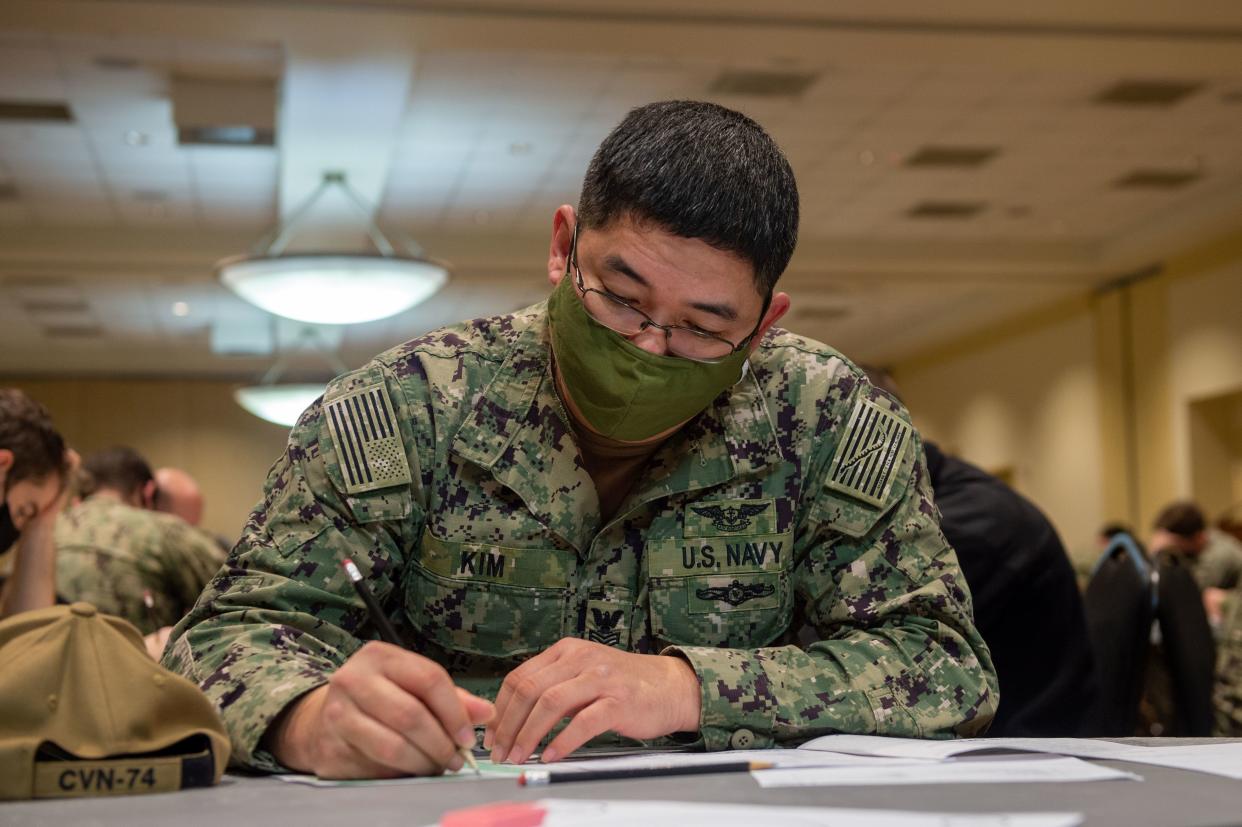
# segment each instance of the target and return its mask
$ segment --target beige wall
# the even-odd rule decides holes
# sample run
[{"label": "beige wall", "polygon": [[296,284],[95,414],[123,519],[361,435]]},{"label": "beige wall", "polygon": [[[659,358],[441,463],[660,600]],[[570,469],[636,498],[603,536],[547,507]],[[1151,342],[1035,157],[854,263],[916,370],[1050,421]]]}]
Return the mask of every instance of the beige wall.
[{"label": "beige wall", "polygon": [[1159,274],[1105,294],[1062,305],[940,347],[894,365],[894,372],[920,429],[958,454],[988,470],[1012,470],[1015,487],[1042,507],[1057,526],[1070,552],[1082,562],[1094,556],[1093,532],[1104,520],[1123,519],[1145,532],[1159,508],[1174,498],[1196,496],[1213,517],[1242,497],[1242,471],[1230,424],[1237,415],[1227,402],[1220,411],[1211,402],[1242,391],[1242,230],[1165,261]]},{"label": "beige wall", "polygon": [[233,385],[224,382],[155,380],[40,380],[0,377],[0,386],[18,387],[47,406],[65,437],[83,454],[116,444],[129,444],[145,456],[153,467],[172,465],[187,469],[198,479],[205,493],[204,529],[235,541],[248,514],[259,498],[268,468],[284,448],[288,429],[261,421],[239,408],[232,398]]},{"label": "beige wall", "polygon": [[1242,391],[1242,259],[1178,282],[1170,289],[1169,316],[1172,371],[1172,416],[1175,428],[1173,448],[1177,461],[1177,491],[1198,497],[1213,512],[1222,511],[1238,499],[1232,484],[1233,466],[1238,456],[1231,445],[1232,421],[1237,409],[1226,400]]},{"label": "beige wall", "polygon": [[1099,417],[1098,380],[1094,357],[1094,331],[1090,312],[1085,304],[1066,310],[1063,317],[988,343],[977,342],[962,352],[923,362],[912,360],[898,365],[895,372],[904,397],[920,430],[947,450],[987,470],[1011,472],[1014,487],[1039,505],[1056,525],[1068,549],[1078,558],[1092,554],[1094,533],[1103,518],[1101,451],[1096,426]]}]

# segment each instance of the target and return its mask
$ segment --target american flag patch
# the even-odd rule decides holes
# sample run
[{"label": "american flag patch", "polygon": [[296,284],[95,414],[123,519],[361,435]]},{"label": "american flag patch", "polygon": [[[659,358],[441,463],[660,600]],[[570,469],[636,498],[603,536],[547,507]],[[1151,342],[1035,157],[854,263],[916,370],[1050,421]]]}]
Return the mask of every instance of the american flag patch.
[{"label": "american flag patch", "polygon": [[411,483],[411,477],[395,415],[384,385],[380,383],[352,391],[325,404],[325,413],[335,445],[347,493],[351,494]]},{"label": "american flag patch", "polygon": [[826,486],[873,505],[882,506],[886,501],[912,430],[911,425],[892,412],[868,400],[858,398],[851,412],[848,423],[830,466]]}]

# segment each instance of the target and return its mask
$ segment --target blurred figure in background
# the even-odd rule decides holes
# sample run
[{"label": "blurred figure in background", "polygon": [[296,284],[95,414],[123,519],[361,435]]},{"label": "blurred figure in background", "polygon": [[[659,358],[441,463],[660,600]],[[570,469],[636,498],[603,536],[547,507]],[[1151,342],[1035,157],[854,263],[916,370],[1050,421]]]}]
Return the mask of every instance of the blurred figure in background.
[{"label": "blurred figure in background", "polygon": [[[988,735],[998,737],[1067,737],[1081,734],[1096,694],[1096,676],[1082,602],[1074,570],[1054,527],[1037,507],[995,477],[943,451],[932,441],[924,440],[925,453],[936,504],[941,512],[941,529],[956,552],[973,599],[976,626],[990,648],[998,674],[1002,701]],[[873,384],[900,399],[896,383],[886,370],[864,367]]]},{"label": "blurred figure in background", "polygon": [[199,484],[189,473],[181,469],[172,467],[160,467],[154,473],[156,488],[154,508],[158,511],[171,514],[180,518],[190,525],[196,527],[201,525],[204,506],[204,500]]},{"label": "blurred figure in background", "polygon": [[7,561],[8,574],[0,594],[0,618],[20,612],[51,606],[55,601],[55,556],[54,533],[57,517],[63,506],[68,487],[66,483],[78,464],[77,454],[66,447],[64,440],[54,427],[46,409],[17,389],[3,388],[0,392],[0,548],[0,555],[12,548]]},{"label": "blurred figure in background", "polygon": [[1201,509],[1192,501],[1179,501],[1166,506],[1156,518],[1150,548],[1154,554],[1165,553],[1176,554],[1185,561],[1203,593],[1204,607],[1210,623],[1218,628],[1222,621],[1222,604],[1228,591],[1236,589],[1242,582],[1242,544],[1234,536],[1209,525]]},{"label": "blurred figure in background", "polygon": [[157,484],[147,462],[131,448],[117,447],[90,455],[84,464],[92,486],[81,503],[65,513],[56,531],[58,593],[64,600],[93,602],[100,611],[130,620],[148,639],[148,649],[162,649],[170,627],[191,609],[200,592],[222,563],[225,556],[213,540],[180,518],[152,510],[156,497]]}]

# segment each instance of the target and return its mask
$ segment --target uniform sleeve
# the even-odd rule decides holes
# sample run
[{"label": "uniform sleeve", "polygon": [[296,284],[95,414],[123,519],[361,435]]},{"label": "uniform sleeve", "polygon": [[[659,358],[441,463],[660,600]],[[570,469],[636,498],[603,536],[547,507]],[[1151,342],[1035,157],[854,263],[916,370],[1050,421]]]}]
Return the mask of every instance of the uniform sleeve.
[{"label": "uniform sleeve", "polygon": [[162,544],[164,592],[175,601],[177,617],[184,615],[192,608],[203,590],[224,563],[226,555],[210,536],[177,518],[171,517],[165,523]]},{"label": "uniform sleeve", "polygon": [[[365,608],[342,569],[342,559],[353,558],[382,606],[400,605],[396,593],[407,549],[423,521],[414,483],[353,494],[347,492],[326,415],[333,394],[378,390],[389,395],[406,445],[411,445],[410,411],[401,399],[401,389],[375,367],[336,380],[322,399],[308,408],[290,434],[286,450],[269,471],[263,495],[226,563],[203,593],[193,611],[175,629],[163,663],[198,684],[218,708],[231,737],[235,764],[276,772],[284,769],[259,745],[267,729],[287,705],[321,684],[374,633]],[[351,468],[366,473],[355,452]]]},{"label": "uniform sleeve", "polygon": [[839,732],[914,737],[970,736],[981,733],[994,715],[998,700],[997,680],[989,651],[973,623],[971,601],[957,558],[940,530],[919,437],[911,428],[890,495],[881,503],[869,506],[818,482],[794,574],[799,615],[820,638],[804,648],[791,645],[746,650],[697,647],[674,647],[695,669],[701,686],[701,734],[708,749],[763,747]]}]

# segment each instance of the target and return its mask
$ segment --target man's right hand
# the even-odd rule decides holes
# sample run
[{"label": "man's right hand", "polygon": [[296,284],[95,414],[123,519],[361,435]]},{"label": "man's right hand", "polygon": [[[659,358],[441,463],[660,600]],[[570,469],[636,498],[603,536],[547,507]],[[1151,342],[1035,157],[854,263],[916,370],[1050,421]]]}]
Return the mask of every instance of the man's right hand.
[{"label": "man's right hand", "polygon": [[370,642],[363,646],[330,678],[329,683],[307,693],[277,720],[265,741],[278,761],[293,769],[312,772],[323,778],[382,778],[406,775],[430,775],[462,767],[458,746],[471,747],[476,743],[474,726],[487,723],[495,713],[491,703],[455,686],[445,669],[431,660],[386,643]]}]

